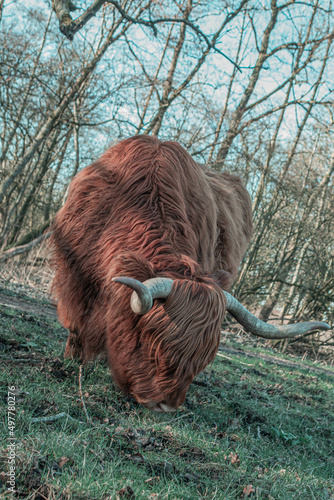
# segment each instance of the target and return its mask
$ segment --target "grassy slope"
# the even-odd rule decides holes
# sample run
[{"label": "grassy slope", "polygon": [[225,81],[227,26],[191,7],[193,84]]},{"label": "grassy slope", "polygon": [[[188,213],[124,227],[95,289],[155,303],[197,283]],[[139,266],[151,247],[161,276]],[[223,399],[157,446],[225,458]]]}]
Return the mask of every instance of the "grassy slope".
[{"label": "grassy slope", "polygon": [[[91,364],[84,368],[82,384],[86,407],[94,425],[87,424],[78,389],[79,364],[62,359],[67,334],[54,319],[23,313],[0,306],[0,348],[2,409],[7,405],[7,387],[14,384],[17,388],[16,434],[17,438],[17,498],[100,499],[107,498],[166,499],[235,499],[239,498],[280,499],[334,499],[334,448],[333,377],[323,374],[312,375],[305,370],[299,370],[268,364],[264,361],[222,354],[197,380],[203,385],[191,385],[185,405],[174,414],[158,414],[141,407],[121,393],[114,385],[104,362]],[[0,426],[1,447],[0,480],[6,470],[6,440],[8,433],[6,416],[3,411]],[[54,415],[64,411],[79,421],[64,418],[50,423],[32,422],[32,418]],[[11,358],[28,358],[28,362],[12,362]],[[6,487],[2,485],[0,497],[7,498]]]}]

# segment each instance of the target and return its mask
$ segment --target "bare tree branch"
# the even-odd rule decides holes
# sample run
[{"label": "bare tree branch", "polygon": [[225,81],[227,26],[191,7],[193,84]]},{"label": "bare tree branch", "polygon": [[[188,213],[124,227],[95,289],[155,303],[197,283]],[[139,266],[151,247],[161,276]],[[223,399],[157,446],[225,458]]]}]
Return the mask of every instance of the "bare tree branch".
[{"label": "bare tree branch", "polygon": [[[188,19],[186,17],[182,18],[177,17],[173,18],[167,17],[149,20],[136,18],[129,15],[123,7],[116,0],[96,0],[80,17],[75,20],[73,20],[70,14],[72,4],[71,0],[52,0],[54,10],[59,20],[60,26],[60,30],[69,40],[73,40],[74,35],[99,11],[104,4],[111,4],[116,8],[123,18],[131,23],[146,26],[152,29],[155,36],[157,36],[157,30],[156,25],[163,23],[183,23],[193,30],[198,36],[204,40],[208,48],[212,49],[221,55],[231,63],[236,66],[239,71],[241,71],[240,67],[231,59],[211,42],[209,38],[198,26]],[[242,4],[246,3],[247,0],[243,0]]]}]

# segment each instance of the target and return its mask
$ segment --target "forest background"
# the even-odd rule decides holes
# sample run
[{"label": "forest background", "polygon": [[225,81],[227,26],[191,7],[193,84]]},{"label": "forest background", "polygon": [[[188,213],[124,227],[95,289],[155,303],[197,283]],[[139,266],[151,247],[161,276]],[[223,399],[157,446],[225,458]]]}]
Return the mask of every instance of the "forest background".
[{"label": "forest background", "polygon": [[93,161],[109,146],[121,139],[137,134],[149,134],[180,142],[198,162],[217,170],[225,169],[242,176],[253,201],[255,234],[241,267],[234,294],[246,305],[257,311],[262,319],[294,320],[317,319],[334,323],[334,209],[333,182],[334,10],[330,0],[261,0],[194,1],[190,0],[76,1],[75,6],[68,0],[0,1],[0,142],[0,263],[3,269],[13,256],[30,249],[43,240],[54,215],[63,203],[69,182],[78,171]]}]

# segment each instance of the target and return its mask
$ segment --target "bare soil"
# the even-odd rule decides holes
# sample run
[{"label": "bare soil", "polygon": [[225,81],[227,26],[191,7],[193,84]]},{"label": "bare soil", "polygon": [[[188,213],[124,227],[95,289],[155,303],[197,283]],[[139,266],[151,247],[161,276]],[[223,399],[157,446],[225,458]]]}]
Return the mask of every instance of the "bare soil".
[{"label": "bare soil", "polygon": [[12,297],[0,291],[0,306],[10,307],[10,308],[27,313],[51,317],[56,318],[57,314],[56,308],[50,301],[50,305],[40,304],[36,302],[31,302],[22,298]]}]

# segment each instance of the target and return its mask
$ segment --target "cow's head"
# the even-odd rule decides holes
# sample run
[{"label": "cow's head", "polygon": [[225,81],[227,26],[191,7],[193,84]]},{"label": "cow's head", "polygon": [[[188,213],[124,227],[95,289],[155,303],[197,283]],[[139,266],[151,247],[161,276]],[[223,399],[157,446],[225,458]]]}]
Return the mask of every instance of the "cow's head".
[{"label": "cow's head", "polygon": [[112,280],[134,289],[129,305],[137,317],[136,329],[138,337],[138,344],[131,361],[131,374],[128,389],[138,402],[151,409],[158,411],[172,411],[184,402],[188,388],[194,377],[204,369],[214,358],[219,346],[221,325],[226,309],[226,299],[221,289],[213,279],[207,278],[201,282],[184,279],[153,278],[143,282],[127,277],[116,277]]}]

